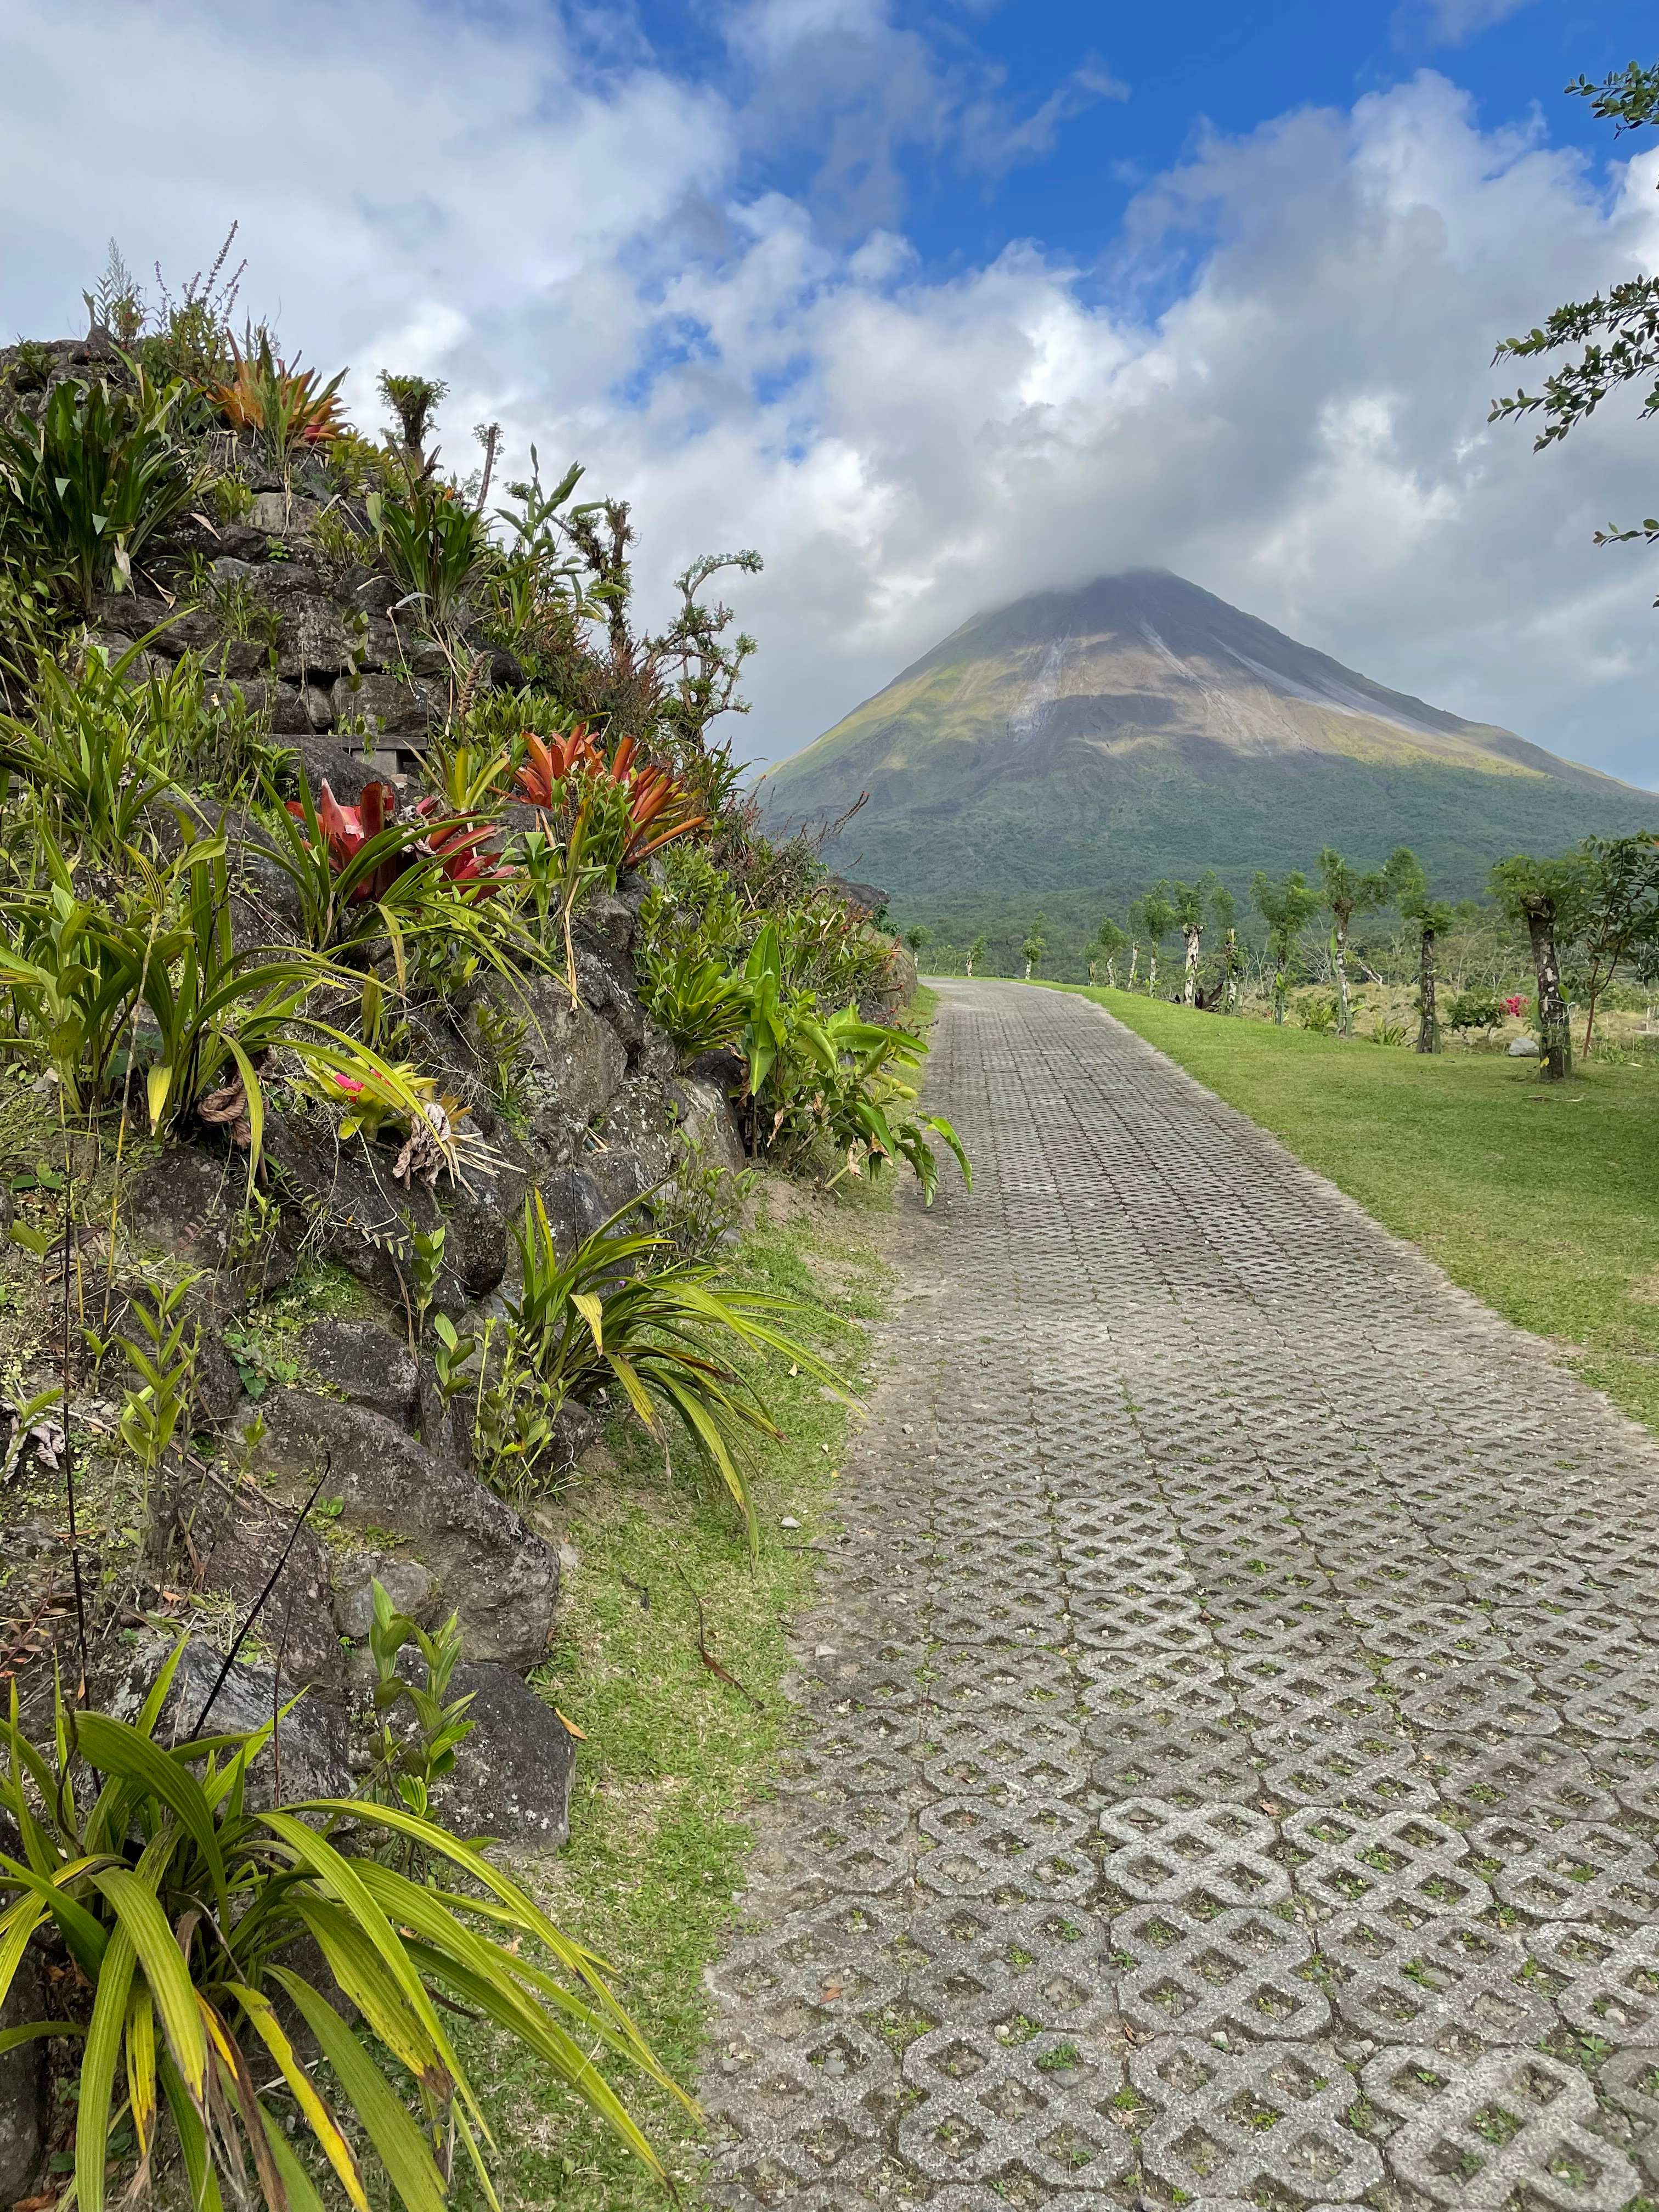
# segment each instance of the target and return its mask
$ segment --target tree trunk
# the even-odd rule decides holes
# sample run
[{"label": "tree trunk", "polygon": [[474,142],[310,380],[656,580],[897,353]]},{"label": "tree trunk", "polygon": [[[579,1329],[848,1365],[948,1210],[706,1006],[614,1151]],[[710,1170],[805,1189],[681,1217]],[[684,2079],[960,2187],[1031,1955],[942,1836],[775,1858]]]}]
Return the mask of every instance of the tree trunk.
[{"label": "tree trunk", "polygon": [[1236,1012],[1237,1008],[1240,960],[1237,949],[1236,928],[1229,928],[1226,933],[1225,958],[1225,988],[1224,1009],[1229,1013]]},{"label": "tree trunk", "polygon": [[1333,932],[1334,963],[1338,988],[1338,1033],[1346,1037],[1351,1034],[1351,1014],[1346,966],[1346,929],[1339,921]]},{"label": "tree trunk", "polygon": [[1032,962],[1027,957],[1024,966],[1024,980],[1030,980],[1032,973]]},{"label": "tree trunk", "polygon": [[1088,964],[1088,980],[1091,986],[1096,985],[1097,962],[1091,961]]},{"label": "tree trunk", "polygon": [[1156,995],[1158,962],[1157,951],[1155,947],[1149,951],[1149,967],[1148,995]]},{"label": "tree trunk", "polygon": [[1182,1003],[1190,1007],[1194,1004],[1197,976],[1197,966],[1201,933],[1198,929],[1188,927],[1182,930],[1186,946]]},{"label": "tree trunk", "polygon": [[1139,950],[1138,945],[1132,945],[1132,957],[1127,988],[1132,993],[1134,988],[1138,967]]},{"label": "tree trunk", "polygon": [[1419,961],[1419,1030],[1415,1049],[1420,1054],[1436,1054],[1441,1050],[1441,1036],[1437,1013],[1435,932],[1425,927],[1421,931]]},{"label": "tree trunk", "polygon": [[1540,1073],[1545,1079],[1561,1080],[1570,1079],[1572,1070],[1572,1047],[1570,1020],[1561,987],[1559,957],[1555,941],[1553,914],[1534,913],[1528,917],[1537,984],[1538,1015],[1541,1054]]},{"label": "tree trunk", "polygon": [[1116,989],[1115,957],[1108,959],[1107,969],[1108,985],[1109,988]]}]

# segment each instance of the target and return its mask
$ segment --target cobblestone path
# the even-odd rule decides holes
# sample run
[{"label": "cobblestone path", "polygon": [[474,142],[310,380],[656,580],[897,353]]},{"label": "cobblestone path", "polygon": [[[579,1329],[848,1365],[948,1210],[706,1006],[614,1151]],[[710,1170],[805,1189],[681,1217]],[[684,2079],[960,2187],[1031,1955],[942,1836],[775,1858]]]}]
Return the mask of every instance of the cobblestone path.
[{"label": "cobblestone path", "polygon": [[978,1167],[976,1188],[906,1222],[903,1297],[884,1340],[884,1382],[842,1487],[848,1533],[799,1644],[808,1738],[763,1823],[744,1923],[714,1976],[720,2000],[708,2077],[721,2203],[828,2212],[926,2203],[941,2212],[1110,2203],[1617,2209],[1659,2187],[1659,1450],[1249,1124],[1085,1001],[1010,985],[948,988],[929,1096],[957,1121]]}]

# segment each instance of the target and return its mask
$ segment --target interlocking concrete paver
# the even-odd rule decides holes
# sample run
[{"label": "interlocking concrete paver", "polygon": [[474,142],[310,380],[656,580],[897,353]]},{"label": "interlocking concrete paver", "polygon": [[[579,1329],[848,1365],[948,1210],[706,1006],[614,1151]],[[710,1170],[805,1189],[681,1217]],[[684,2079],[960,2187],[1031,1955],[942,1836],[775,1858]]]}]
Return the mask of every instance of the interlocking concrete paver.
[{"label": "interlocking concrete paver", "polygon": [[1082,1000],[1007,985],[946,985],[928,1091],[972,1151],[976,1186],[904,1216],[902,1288],[866,1427],[841,1486],[847,1538],[828,1562],[817,1612],[798,1627],[803,1741],[760,1825],[743,1923],[711,1978],[718,2002],[707,2083],[720,2203],[824,2212],[926,2204],[934,2212],[1194,2203],[1203,2208],[1624,2207],[1659,2178],[1659,1446],[1151,1048]]}]

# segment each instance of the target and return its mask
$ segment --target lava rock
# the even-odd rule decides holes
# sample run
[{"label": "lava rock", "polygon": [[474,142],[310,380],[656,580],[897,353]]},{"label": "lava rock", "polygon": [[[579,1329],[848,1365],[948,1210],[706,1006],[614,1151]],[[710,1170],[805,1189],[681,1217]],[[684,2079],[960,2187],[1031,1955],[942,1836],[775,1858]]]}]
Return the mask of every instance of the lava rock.
[{"label": "lava rock", "polygon": [[302,1355],[314,1375],[350,1401],[407,1428],[416,1417],[419,1400],[418,1362],[405,1343],[374,1322],[346,1319],[317,1321],[303,1332],[300,1340]]},{"label": "lava rock", "polygon": [[585,1004],[574,1002],[562,981],[544,975],[532,981],[520,994],[490,986],[484,995],[504,1014],[522,1014],[529,1022],[522,1048],[532,1069],[532,1127],[537,1139],[557,1151],[568,1151],[574,1132],[585,1127],[603,1111],[623,1080],[627,1065],[626,1048],[615,1032]]},{"label": "lava rock", "polygon": [[1507,1048],[1507,1056],[1518,1059],[1539,1059],[1541,1055],[1540,1044],[1534,1037],[1522,1036],[1512,1040]]},{"label": "lava rock", "polygon": [[466,1717],[474,1725],[459,1747],[455,1769],[434,1789],[434,1810],[457,1834],[468,1838],[489,1838],[519,1848],[556,1849],[568,1838],[570,1795],[576,1762],[576,1744],[549,1705],[518,1675],[502,1666],[462,1662],[452,1675],[451,1697],[471,1696]]},{"label": "lava rock", "polygon": [[342,1525],[360,1532],[392,1532],[436,1580],[442,1608],[458,1613],[468,1657],[527,1669],[542,1657],[552,1625],[559,1579],[556,1553],[528,1530],[520,1516],[448,1455],[424,1447],[382,1415],[287,1388],[273,1394],[264,1405],[265,1433],[256,1450],[253,1466],[309,1486],[330,1455],[329,1490],[343,1500]]},{"label": "lava rock", "polygon": [[[0,2057],[0,2200],[9,2204],[25,2195],[42,2156],[46,2099],[45,2041],[21,2045]],[[39,1960],[33,1951],[25,1951],[0,2014],[0,2028],[9,2028],[51,2015]]]},{"label": "lava rock", "polygon": [[[250,1731],[266,1726],[294,1695],[295,1687],[285,1670],[280,1685],[272,1668],[234,1662],[216,1694],[214,1689],[223,1664],[222,1655],[204,1641],[187,1643],[155,1729],[155,1741],[165,1747],[185,1740],[205,1712],[205,1732],[221,1734]],[[277,1732],[250,1764],[247,1771],[247,1803],[255,1809],[307,1798],[350,1796],[355,1788],[347,1760],[343,1716],[319,1700],[308,1697],[281,1717]],[[119,1719],[137,1715],[173,1645],[154,1635],[143,1639],[127,1674],[110,1699],[110,1711]]]},{"label": "lava rock", "polygon": [[280,1652],[285,1696],[302,1688],[331,1706],[343,1710],[348,1696],[344,1663],[331,1623],[329,1562],[322,1540],[310,1526],[294,1527],[295,1511],[248,1488],[234,1502],[216,1486],[204,1483],[192,1497],[187,1482],[179,1484],[178,1494],[185,1505],[179,1520],[189,1527],[204,1587],[229,1595],[238,1620],[244,1620],[270,1584],[255,1630],[261,1644]]},{"label": "lava rock", "polygon": [[439,1613],[439,1591],[434,1576],[417,1561],[395,1553],[358,1553],[336,1568],[333,1593],[333,1615],[340,1636],[357,1642],[368,1638],[374,1619],[374,1587],[378,1581],[396,1611],[406,1614],[423,1628],[430,1626]]}]

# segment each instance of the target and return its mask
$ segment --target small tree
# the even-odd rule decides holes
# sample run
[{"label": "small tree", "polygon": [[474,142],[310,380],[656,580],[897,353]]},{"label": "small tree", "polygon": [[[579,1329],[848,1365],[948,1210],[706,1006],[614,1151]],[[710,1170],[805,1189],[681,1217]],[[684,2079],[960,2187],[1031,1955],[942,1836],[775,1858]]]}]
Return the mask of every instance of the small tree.
[{"label": "small tree", "polygon": [[1416,935],[1418,940],[1419,1027],[1414,1049],[1420,1054],[1437,1054],[1443,1047],[1437,1002],[1437,951],[1439,938],[1451,925],[1456,910],[1448,902],[1430,898],[1425,871],[1411,848],[1397,848],[1383,871],[1394,903]]},{"label": "small tree", "polygon": [[1580,848],[1584,856],[1583,908],[1579,921],[1579,955],[1585,965],[1586,1018],[1581,1051],[1590,1054],[1598,1003],[1620,964],[1636,958],[1639,949],[1659,939],[1659,844],[1650,835],[1613,839],[1589,839]]},{"label": "small tree", "polygon": [[1146,939],[1149,961],[1147,988],[1149,996],[1156,994],[1158,949],[1176,924],[1176,912],[1164,886],[1156,886],[1130,908],[1131,929],[1137,928]]},{"label": "small tree", "polygon": [[1382,904],[1389,892],[1382,872],[1361,872],[1354,869],[1335,848],[1326,848],[1318,854],[1322,902],[1333,917],[1332,951],[1338,990],[1338,1032],[1345,1037],[1352,1034],[1352,1018],[1346,973],[1346,953],[1349,933],[1354,916]]},{"label": "small tree", "polygon": [[1206,878],[1210,918],[1214,927],[1222,933],[1224,942],[1224,1010],[1230,1013],[1237,1011],[1243,964],[1237,941],[1236,902],[1231,891],[1211,873]]},{"label": "small tree", "polygon": [[1046,950],[1046,940],[1042,933],[1040,922],[1024,941],[1021,951],[1024,963],[1024,980],[1030,980],[1035,969],[1040,965]]},{"label": "small tree", "polygon": [[1567,1004],[1562,991],[1559,944],[1573,937],[1583,911],[1585,886],[1583,857],[1576,854],[1551,860],[1516,854],[1498,863],[1492,872],[1491,888],[1504,913],[1528,928],[1535,972],[1542,1077],[1552,1081],[1569,1079],[1572,1068],[1572,1042]]},{"label": "small tree", "polygon": [[1180,881],[1158,885],[1158,891],[1167,898],[1174,926],[1181,930],[1185,947],[1182,1002],[1191,1007],[1196,997],[1199,956],[1205,920],[1206,885],[1201,882],[1190,884]]},{"label": "small tree", "polygon": [[1109,917],[1102,921],[1097,932],[1096,941],[1104,962],[1109,988],[1116,988],[1115,964],[1118,957],[1128,946],[1129,941],[1127,933]]},{"label": "small tree", "polygon": [[966,975],[969,980],[973,979],[976,963],[982,958],[987,950],[988,939],[981,933],[975,938],[966,954]]},{"label": "small tree", "polygon": [[915,957],[919,958],[923,949],[931,939],[932,932],[925,926],[916,924],[904,933],[903,941]]},{"label": "small tree", "polygon": [[1299,871],[1291,871],[1278,883],[1258,870],[1252,878],[1251,901],[1267,925],[1267,955],[1273,968],[1273,1001],[1275,1024],[1284,1024],[1287,971],[1297,935],[1320,908],[1321,899]]}]

